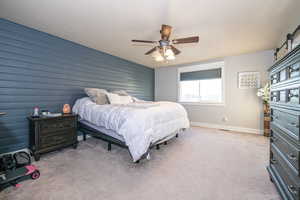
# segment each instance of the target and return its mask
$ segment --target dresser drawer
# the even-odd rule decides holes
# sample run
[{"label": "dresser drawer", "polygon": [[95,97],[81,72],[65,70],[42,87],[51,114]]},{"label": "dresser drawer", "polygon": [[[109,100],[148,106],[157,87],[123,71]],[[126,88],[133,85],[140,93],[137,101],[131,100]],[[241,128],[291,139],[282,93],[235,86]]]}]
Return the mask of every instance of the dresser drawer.
[{"label": "dresser drawer", "polygon": [[288,67],[288,76],[289,76],[288,78],[290,79],[300,77],[300,70],[299,72],[300,68],[300,62],[298,62]]},{"label": "dresser drawer", "polygon": [[53,147],[57,145],[65,144],[68,143],[72,143],[76,139],[76,135],[74,130],[70,129],[71,130],[67,131],[56,132],[55,135],[50,135],[42,137],[40,137],[40,143],[39,141],[40,147],[40,148],[45,149],[43,148]]},{"label": "dresser drawer", "polygon": [[299,141],[299,113],[297,114],[296,112],[284,109],[272,108],[271,109],[271,124],[275,124],[278,127],[284,131],[292,137],[298,141]]},{"label": "dresser drawer", "polygon": [[270,97],[271,102],[279,102],[280,100],[280,91],[272,91]]},{"label": "dresser drawer", "polygon": [[279,82],[279,73],[274,73],[276,74],[272,74],[270,78],[271,82],[271,84],[275,84]]},{"label": "dresser drawer", "polygon": [[67,119],[60,119],[46,120],[41,122],[40,125],[40,133],[43,135],[47,135],[49,133],[55,132],[72,128],[75,128],[76,126],[74,119],[69,118]]},{"label": "dresser drawer", "polygon": [[293,88],[289,89],[279,90],[273,91],[271,92],[271,96],[270,98],[271,102],[275,103],[279,103],[289,105],[298,105],[300,104],[299,97],[299,93],[300,89],[298,88]]},{"label": "dresser drawer", "polygon": [[279,71],[271,72],[271,76],[270,77],[271,81],[271,85],[272,85],[283,82],[295,79],[300,77],[300,62],[296,62],[298,63],[291,64],[285,67]]},{"label": "dresser drawer", "polygon": [[283,182],[282,186],[286,194],[291,198],[288,199],[296,200],[300,200],[300,195],[299,197],[300,192],[299,183],[299,178],[290,174],[289,170],[281,156],[275,148],[271,146],[271,156],[270,165],[273,170],[279,175]]},{"label": "dresser drawer", "polygon": [[294,88],[292,89],[288,89],[287,92],[287,103],[294,104],[299,104],[299,88]]},{"label": "dresser drawer", "polygon": [[299,149],[293,145],[289,143],[287,139],[286,139],[278,132],[274,130],[272,130],[271,133],[271,144],[275,145],[279,150],[285,158],[285,159],[289,161],[291,165],[295,168],[294,170],[296,173],[298,177],[300,173],[299,168]]}]

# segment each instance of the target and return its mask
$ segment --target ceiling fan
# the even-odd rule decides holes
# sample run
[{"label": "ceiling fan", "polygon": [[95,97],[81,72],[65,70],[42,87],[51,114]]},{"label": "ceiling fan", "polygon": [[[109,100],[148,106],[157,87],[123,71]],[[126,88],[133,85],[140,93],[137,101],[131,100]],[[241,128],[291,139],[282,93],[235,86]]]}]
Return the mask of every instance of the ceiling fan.
[{"label": "ceiling fan", "polygon": [[198,43],[199,41],[199,37],[197,36],[184,38],[174,39],[170,40],[171,30],[172,32],[172,27],[168,25],[163,24],[160,31],[161,37],[162,38],[158,41],[140,40],[132,40],[132,42],[134,42],[155,44],[158,46],[156,46],[147,52],[146,51],[145,55],[149,55],[151,54],[154,59],[159,62],[167,60],[174,60],[176,55],[180,54],[182,52],[173,45],[188,43]]}]

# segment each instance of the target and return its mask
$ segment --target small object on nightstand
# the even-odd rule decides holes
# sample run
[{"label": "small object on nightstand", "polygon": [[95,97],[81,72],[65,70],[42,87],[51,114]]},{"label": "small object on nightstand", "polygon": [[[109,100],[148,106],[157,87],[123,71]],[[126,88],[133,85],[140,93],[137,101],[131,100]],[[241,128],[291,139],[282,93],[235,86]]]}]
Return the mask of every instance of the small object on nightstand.
[{"label": "small object on nightstand", "polygon": [[73,146],[73,148],[77,148],[78,141],[77,140],[77,115],[73,114],[66,114],[56,117],[51,117],[43,116],[39,118],[28,117],[30,134],[29,141],[29,147],[32,152],[35,159],[37,162],[40,158],[41,154],[53,151],[69,146]]},{"label": "small object on nightstand", "polygon": [[41,113],[42,115],[46,115],[50,113],[49,112],[48,110],[42,110]]},{"label": "small object on nightstand", "polygon": [[71,108],[69,104],[64,104],[63,108],[63,112],[64,114],[68,114],[71,113]]},{"label": "small object on nightstand", "polygon": [[49,113],[43,116],[44,117],[58,117],[62,116],[62,113],[53,113],[47,112]]},{"label": "small object on nightstand", "polygon": [[33,113],[31,117],[34,118],[38,118],[39,116],[39,107],[34,107],[34,109]]}]

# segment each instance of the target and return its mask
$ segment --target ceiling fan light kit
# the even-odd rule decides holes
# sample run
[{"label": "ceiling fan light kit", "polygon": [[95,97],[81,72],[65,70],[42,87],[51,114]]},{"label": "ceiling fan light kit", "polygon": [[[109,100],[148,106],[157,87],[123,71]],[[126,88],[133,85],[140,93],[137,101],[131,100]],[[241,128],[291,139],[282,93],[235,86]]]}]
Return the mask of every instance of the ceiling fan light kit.
[{"label": "ceiling fan light kit", "polygon": [[151,55],[155,60],[155,61],[160,62],[168,60],[173,60],[175,59],[175,55],[171,48],[166,47],[162,48],[158,48],[158,46],[155,51],[153,51]]},{"label": "ceiling fan light kit", "polygon": [[137,42],[154,44],[158,44],[159,45],[146,52],[145,55],[150,55],[158,62],[174,60],[177,57],[174,57],[182,52],[172,45],[174,45],[188,43],[197,43],[199,42],[199,38],[198,36],[169,40],[171,34],[172,28],[171,26],[163,24],[161,30],[160,29],[161,36],[161,40],[157,41],[139,40],[132,40],[132,42]]}]

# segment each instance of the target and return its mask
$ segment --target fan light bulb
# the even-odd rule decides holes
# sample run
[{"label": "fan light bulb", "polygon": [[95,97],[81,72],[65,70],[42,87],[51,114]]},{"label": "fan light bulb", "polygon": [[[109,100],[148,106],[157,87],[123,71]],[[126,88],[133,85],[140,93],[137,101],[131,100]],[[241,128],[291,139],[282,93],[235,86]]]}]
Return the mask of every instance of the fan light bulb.
[{"label": "fan light bulb", "polygon": [[172,56],[174,57],[174,54],[172,50],[171,49],[167,49],[165,53],[165,54],[167,57]]},{"label": "fan light bulb", "polygon": [[163,58],[160,54],[160,56],[155,57],[155,61],[160,62],[164,61],[164,56]]},{"label": "fan light bulb", "polygon": [[155,58],[161,56],[160,52],[157,50],[152,53],[152,57]]},{"label": "fan light bulb", "polygon": [[165,58],[168,60],[174,60],[175,58],[175,56],[174,55],[170,55]]}]

